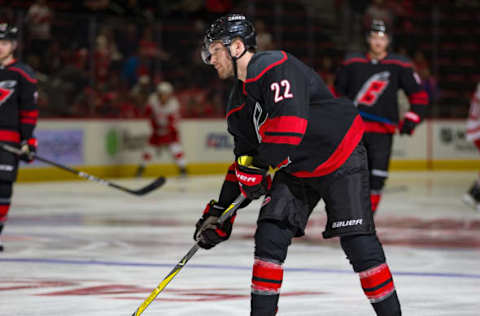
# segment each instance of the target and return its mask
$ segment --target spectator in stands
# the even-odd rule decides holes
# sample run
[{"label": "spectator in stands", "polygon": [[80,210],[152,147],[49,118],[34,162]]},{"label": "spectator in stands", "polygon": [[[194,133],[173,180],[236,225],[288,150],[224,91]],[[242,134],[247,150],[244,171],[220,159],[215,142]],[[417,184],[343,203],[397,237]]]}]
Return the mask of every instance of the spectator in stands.
[{"label": "spectator in stands", "polygon": [[53,13],[48,6],[46,0],[36,0],[29,8],[27,12],[26,19],[28,30],[30,42],[31,50],[36,54],[40,56],[44,56],[49,46],[51,38],[51,24]]},{"label": "spectator in stands", "polygon": [[94,54],[95,78],[97,84],[105,84],[109,78],[109,70],[111,59],[111,54],[108,43],[107,38],[103,35],[99,35],[96,39],[96,45]]},{"label": "spectator in stands", "polygon": [[369,3],[369,0],[350,0],[346,1],[342,0],[338,0],[336,4],[337,8],[342,8],[343,17],[340,24],[342,29],[343,45],[346,50],[359,50],[363,49],[363,29],[362,20]]},{"label": "spectator in stands", "polygon": [[367,29],[371,24],[373,20],[383,20],[389,30],[393,28],[393,22],[394,16],[392,11],[386,3],[385,0],[374,0],[368,7],[365,14],[364,25]]},{"label": "spectator in stands", "polygon": [[[469,115],[467,122],[467,140],[474,143],[478,150],[480,150],[480,83],[478,83],[475,91],[472,97],[470,106]],[[465,193],[463,200],[467,204],[474,208],[476,211],[480,212],[480,174],[479,174],[467,193]]]},{"label": "spectator in stands", "polygon": [[416,72],[418,73],[421,84],[429,96],[431,102],[436,100],[439,96],[437,82],[431,73],[429,64],[422,51],[417,51],[414,56],[413,62]]},{"label": "spectator in stands", "polygon": [[332,93],[334,95],[335,95],[334,88],[334,83],[335,79],[333,63],[331,57],[325,55],[322,59],[321,63],[321,67],[319,71],[318,72],[319,74],[325,82],[327,86]]},{"label": "spectator in stands", "polygon": [[255,29],[257,34],[256,38],[257,46],[257,50],[260,51],[272,50],[273,48],[273,40],[272,35],[268,32],[266,30],[265,24],[262,20],[258,20],[255,24]]},{"label": "spectator in stands", "polygon": [[137,107],[137,108],[142,109],[147,102],[148,98],[152,91],[151,86],[151,81],[149,75],[145,74],[144,74],[140,76],[138,81],[136,85],[130,90],[130,96],[133,102]]}]

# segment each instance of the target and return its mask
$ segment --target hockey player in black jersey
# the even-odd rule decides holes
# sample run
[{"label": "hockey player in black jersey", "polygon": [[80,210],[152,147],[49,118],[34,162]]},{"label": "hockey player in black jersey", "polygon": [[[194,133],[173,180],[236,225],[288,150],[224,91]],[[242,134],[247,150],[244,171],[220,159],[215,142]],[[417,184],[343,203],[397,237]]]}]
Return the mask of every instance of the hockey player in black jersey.
[{"label": "hockey player in black jersey", "polygon": [[[379,20],[374,20],[367,35],[367,40],[369,47],[368,53],[356,53],[347,55],[342,65],[337,72],[335,84],[335,93],[340,96],[346,96],[352,100],[358,108],[365,123],[365,134],[363,140],[367,153],[370,172],[371,199],[372,211],[375,212],[380,201],[383,187],[388,176],[389,164],[392,147],[393,135],[398,128],[400,134],[411,135],[416,127],[424,118],[429,101],[427,94],[420,85],[419,76],[414,72],[412,63],[405,57],[389,53],[387,49],[390,39],[383,21]],[[410,105],[410,110],[406,113],[403,121],[399,122],[399,113],[397,99],[397,93],[399,89],[403,89],[409,97]]]},{"label": "hockey player in black jersey", "polygon": [[[38,113],[36,102],[37,89],[36,86],[37,81],[33,75],[31,68],[15,59],[13,54],[17,44],[17,28],[4,23],[0,25],[0,142],[18,147],[23,152],[21,156],[17,156],[11,153],[0,150],[0,235],[6,222],[11,200],[13,183],[16,181],[19,158],[29,162],[33,160],[32,154],[36,149],[37,143],[33,133],[37,121]],[[0,242],[0,251],[3,251],[3,247]]]},{"label": "hockey player in black jersey", "polygon": [[[256,44],[254,26],[242,15],[230,14],[215,21],[206,32],[202,56],[205,62],[213,66],[221,79],[234,78],[233,86],[226,110],[228,130],[233,136],[235,161],[229,168],[218,199],[209,202],[197,224],[194,237],[202,248],[208,249],[229,238],[235,218],[222,225],[214,224],[216,219],[240,193],[247,197],[244,207],[250,201],[265,196],[257,221],[251,291],[251,316],[270,316],[276,313],[283,276],[283,264],[292,238],[302,236],[311,212],[320,199],[324,199],[328,218],[323,238],[340,237],[341,245],[355,271],[359,274],[363,290],[378,315],[400,315],[400,305],[382,247],[376,236],[370,204],[366,151],[361,142],[364,129],[362,120],[352,102],[345,98],[335,99],[319,76],[311,69],[290,54],[282,51],[255,52]],[[277,170],[272,181],[267,171],[272,168]]]}]

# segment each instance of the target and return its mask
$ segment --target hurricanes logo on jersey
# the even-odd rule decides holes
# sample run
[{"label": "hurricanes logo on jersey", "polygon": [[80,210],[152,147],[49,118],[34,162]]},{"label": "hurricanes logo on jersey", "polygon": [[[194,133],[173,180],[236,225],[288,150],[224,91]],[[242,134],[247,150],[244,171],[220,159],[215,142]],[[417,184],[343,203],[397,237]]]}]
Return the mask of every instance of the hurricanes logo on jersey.
[{"label": "hurricanes logo on jersey", "polygon": [[7,80],[5,81],[0,81],[0,106],[2,106],[4,102],[6,102],[11,95],[12,95],[14,91],[14,87],[16,86],[16,81],[14,80]]},{"label": "hurricanes logo on jersey", "polygon": [[359,104],[369,106],[373,106],[384,91],[387,87],[389,83],[390,71],[385,71],[373,75],[365,82],[355,98],[354,105],[358,106]]}]

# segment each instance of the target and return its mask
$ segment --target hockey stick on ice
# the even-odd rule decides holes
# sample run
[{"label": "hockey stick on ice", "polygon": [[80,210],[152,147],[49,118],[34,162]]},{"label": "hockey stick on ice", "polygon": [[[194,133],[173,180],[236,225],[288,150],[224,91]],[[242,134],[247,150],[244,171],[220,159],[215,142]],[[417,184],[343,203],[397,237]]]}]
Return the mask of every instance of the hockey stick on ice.
[{"label": "hockey stick on ice", "polygon": [[[165,177],[160,177],[155,180],[151,183],[137,190],[132,190],[122,186],[101,178],[91,175],[79,170],[77,170],[34,154],[35,159],[42,162],[52,165],[66,171],[77,175],[82,178],[115,188],[116,189],[135,195],[140,196],[144,195],[158,188],[163,185],[166,181]],[[21,155],[22,153],[18,148],[5,144],[0,144],[0,148],[6,151],[17,155]]]},{"label": "hockey stick on ice", "polygon": [[[137,309],[131,316],[140,316],[143,312],[158,295],[180,271],[194,255],[200,247],[197,242],[194,245],[188,252],[177,264],[163,280],[159,284],[151,293],[148,297]],[[231,217],[242,203],[246,199],[241,193],[222,214],[218,219],[218,223],[221,224]]]}]

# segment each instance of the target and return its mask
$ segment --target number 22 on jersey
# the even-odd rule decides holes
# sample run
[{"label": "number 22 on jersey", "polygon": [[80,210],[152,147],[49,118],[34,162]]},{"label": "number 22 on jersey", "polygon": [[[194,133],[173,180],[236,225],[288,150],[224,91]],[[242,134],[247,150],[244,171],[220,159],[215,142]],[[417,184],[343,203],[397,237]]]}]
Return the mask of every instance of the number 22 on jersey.
[{"label": "number 22 on jersey", "polygon": [[[290,83],[288,80],[284,79],[285,80],[280,81],[280,83],[276,82],[274,82],[270,85],[270,89],[274,92],[274,103],[276,103],[280,102],[285,99],[293,98],[294,97],[292,93],[291,92]],[[283,89],[283,94],[282,92]]]}]

